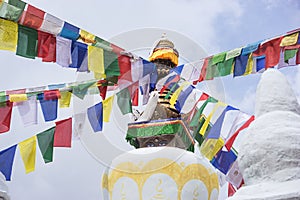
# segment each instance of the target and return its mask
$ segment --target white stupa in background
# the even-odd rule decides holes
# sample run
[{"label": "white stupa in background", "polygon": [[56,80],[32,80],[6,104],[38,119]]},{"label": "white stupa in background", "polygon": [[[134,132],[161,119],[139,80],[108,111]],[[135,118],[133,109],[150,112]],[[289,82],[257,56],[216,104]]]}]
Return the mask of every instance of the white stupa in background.
[{"label": "white stupa in background", "polygon": [[300,199],[300,108],[295,95],[292,90],[287,80],[283,74],[277,70],[273,69],[269,69],[263,73],[256,93],[256,107],[255,114],[256,120],[250,126],[245,133],[245,138],[241,145],[243,147],[239,152],[238,160],[240,168],[243,174],[245,185],[236,192],[234,196],[227,200],[293,200]]}]

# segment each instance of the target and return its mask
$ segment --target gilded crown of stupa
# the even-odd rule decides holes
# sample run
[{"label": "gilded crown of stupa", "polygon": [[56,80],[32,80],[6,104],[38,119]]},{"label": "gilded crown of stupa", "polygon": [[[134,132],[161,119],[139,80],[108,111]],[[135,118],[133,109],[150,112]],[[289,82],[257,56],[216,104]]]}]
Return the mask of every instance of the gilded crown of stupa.
[{"label": "gilded crown of stupa", "polygon": [[160,39],[155,42],[151,52],[150,54],[149,61],[154,62],[158,62],[162,60],[169,60],[172,64],[173,66],[171,67],[174,67],[178,65],[178,60],[179,54],[175,47],[173,42],[168,39],[166,33],[163,33]]}]

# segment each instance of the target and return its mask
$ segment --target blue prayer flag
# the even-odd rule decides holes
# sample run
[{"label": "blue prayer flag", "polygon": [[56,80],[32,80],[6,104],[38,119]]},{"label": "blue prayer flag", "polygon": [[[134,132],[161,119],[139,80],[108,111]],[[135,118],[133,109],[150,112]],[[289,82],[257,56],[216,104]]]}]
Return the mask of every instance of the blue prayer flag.
[{"label": "blue prayer flag", "polygon": [[77,27],[73,25],[66,22],[64,22],[64,25],[62,30],[60,34],[59,35],[59,36],[69,39],[74,40],[74,41],[78,39],[79,37],[79,33],[80,29]]},{"label": "blue prayer flag", "polygon": [[172,71],[176,72],[177,74],[181,74],[181,73],[183,69],[184,65],[179,65],[181,66],[178,66],[172,69]]},{"label": "blue prayer flag", "polygon": [[10,148],[4,150],[0,152],[0,170],[5,177],[7,182],[11,180],[11,176],[13,164],[15,153],[15,152],[17,145],[13,145],[15,146],[9,147]]},{"label": "blue prayer flag", "polygon": [[237,157],[236,152],[235,154],[234,150],[229,150],[231,151],[219,151],[212,160],[211,162],[213,166],[214,166],[222,172],[222,173],[227,174],[231,166],[236,159]]},{"label": "blue prayer flag", "polygon": [[84,60],[84,59],[87,55],[87,45],[76,41],[72,41],[71,51],[72,61],[71,65],[68,67],[75,68],[80,68],[81,65]]},{"label": "blue prayer flag", "polygon": [[87,112],[89,121],[94,131],[94,132],[101,131],[102,131],[103,117],[103,107],[102,102],[101,102],[97,104],[89,108],[88,108]]},{"label": "blue prayer flag", "polygon": [[262,40],[251,44],[249,44],[245,47],[242,49],[242,53],[240,54],[245,55],[247,55],[257,50],[259,46],[262,41]]},{"label": "blue prayer flag", "polygon": [[232,107],[228,105],[224,110],[217,120],[211,128],[207,136],[207,138],[214,139],[218,139],[220,137],[222,125],[225,117],[226,113],[227,112],[231,110],[239,110],[236,108]]},{"label": "blue prayer flag", "polygon": [[258,56],[260,57],[256,57],[256,71],[259,72],[260,70],[264,70],[265,68],[265,62],[266,64],[265,56]]},{"label": "blue prayer flag", "polygon": [[247,66],[249,54],[245,55],[242,55],[241,53],[241,55],[235,58],[234,72],[234,76],[240,76],[244,74]]},{"label": "blue prayer flag", "polygon": [[44,100],[44,94],[42,93],[40,94],[38,94],[37,97],[40,102],[44,118],[46,122],[48,121],[52,121],[56,119],[57,117],[57,111],[58,103],[58,99]]},{"label": "blue prayer flag", "polygon": [[175,105],[176,110],[178,110],[180,112],[184,104],[188,97],[192,92],[195,87],[191,85],[189,85],[184,91],[180,91],[182,92],[180,93],[176,102]]}]

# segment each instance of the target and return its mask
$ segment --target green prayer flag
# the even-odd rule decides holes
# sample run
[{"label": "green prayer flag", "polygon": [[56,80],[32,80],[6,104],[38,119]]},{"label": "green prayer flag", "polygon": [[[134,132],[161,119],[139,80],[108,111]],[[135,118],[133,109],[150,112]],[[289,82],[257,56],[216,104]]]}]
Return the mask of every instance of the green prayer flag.
[{"label": "green prayer flag", "polygon": [[118,55],[115,53],[111,51],[108,51],[104,49],[103,53],[104,57],[104,64],[106,77],[120,76],[120,71],[118,61]]},{"label": "green prayer flag", "polygon": [[5,2],[3,2],[1,7],[0,10],[0,17],[2,17],[2,18],[17,22],[18,21],[20,17],[23,12],[23,10],[15,6],[9,4]]},{"label": "green prayer flag", "polygon": [[201,145],[206,138],[212,126],[210,123],[209,123],[204,135],[202,135],[200,134],[200,130],[205,122],[206,120],[206,118],[205,117],[201,117],[199,121],[199,123],[196,129],[194,130],[193,135],[193,136],[198,143],[200,147]]},{"label": "green prayer flag", "polygon": [[215,65],[216,64],[224,61],[226,56],[226,52],[224,52],[213,56],[212,61],[212,65]]},{"label": "green prayer flag", "polygon": [[45,163],[48,163],[53,161],[53,151],[54,137],[55,127],[53,127],[41,133],[37,134],[38,144],[42,155]]},{"label": "green prayer flag", "polygon": [[230,58],[232,59],[229,59],[223,62],[221,62],[217,64],[219,75],[220,76],[225,76],[231,74],[232,69],[233,65],[234,58]]},{"label": "green prayer flag", "polygon": [[85,95],[86,95],[89,88],[97,82],[93,81],[91,82],[80,84],[76,86],[71,86],[72,90],[72,93],[76,96],[81,99],[84,99]]},{"label": "green prayer flag", "polygon": [[298,49],[292,49],[290,50],[285,50],[284,53],[284,60],[287,64],[288,62],[288,60],[296,56],[296,55],[298,51]]},{"label": "green prayer flag", "polygon": [[193,117],[189,125],[191,127],[193,127],[198,126],[201,115],[202,114],[204,109],[209,102],[212,103],[216,103],[219,101],[212,97],[209,97],[201,106],[198,110],[196,114]]},{"label": "green prayer flag", "polygon": [[6,100],[6,96],[5,91],[1,91],[0,94],[0,102],[5,102]]},{"label": "green prayer flag", "polygon": [[94,46],[95,46],[103,49],[108,51],[112,51],[113,49],[110,45],[110,43],[102,39],[97,36],[95,38],[95,42],[91,45]]},{"label": "green prayer flag", "polygon": [[117,103],[123,115],[130,113],[132,113],[132,106],[130,94],[128,88],[126,88],[122,90],[116,94],[117,96]]},{"label": "green prayer flag", "polygon": [[209,62],[209,64],[208,64],[206,73],[205,80],[211,80],[215,77],[218,77],[219,76],[218,67],[215,63],[214,65],[212,59],[210,59]]},{"label": "green prayer flag", "polygon": [[16,55],[22,56],[27,58],[31,58],[34,59],[37,55],[37,50],[38,34],[37,30],[27,27],[23,26],[19,24],[18,27],[18,39],[17,50]]},{"label": "green prayer flag", "polygon": [[8,3],[9,4],[18,8],[22,10],[23,11],[25,9],[26,3],[20,0],[9,0]]}]

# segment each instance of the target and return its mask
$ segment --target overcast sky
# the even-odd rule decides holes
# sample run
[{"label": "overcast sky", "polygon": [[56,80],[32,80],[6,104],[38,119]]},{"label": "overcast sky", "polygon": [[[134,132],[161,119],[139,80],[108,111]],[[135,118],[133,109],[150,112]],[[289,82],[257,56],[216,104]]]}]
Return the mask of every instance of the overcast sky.
[{"label": "overcast sky", "polygon": [[[83,1],[61,0],[44,1],[38,0],[32,0],[27,2],[61,19],[88,31],[98,36],[108,40],[132,30],[148,28],[157,28],[165,30],[170,30],[186,37],[204,49],[208,55],[214,54],[278,35],[300,27],[300,2],[296,0],[252,0],[247,1],[229,0],[225,1],[219,0],[212,1],[208,0],[153,0],[149,1],[139,0],[116,1],[88,0]],[[12,200],[25,199],[31,199],[35,200],[68,199],[79,200],[83,199],[100,200],[100,179],[104,166],[89,155],[79,141],[74,141],[72,149],[55,149],[54,156],[54,162],[44,165],[38,151],[36,171],[29,174],[25,173],[19,152],[16,153],[12,176],[12,180],[8,185]],[[61,67],[55,64],[46,64],[38,60],[32,60],[19,57],[10,52],[0,51],[1,69],[0,91],[5,90],[31,87],[59,83],[67,83],[77,80],[76,72]],[[225,102],[236,106],[246,112],[253,114],[254,110],[255,89],[259,78],[258,74],[234,79],[227,77],[220,80],[217,84],[221,83]],[[7,148],[54,125],[54,123],[44,123],[40,114],[40,125],[23,128],[18,112],[14,110],[13,115],[12,128],[10,132],[0,135],[0,151]],[[295,92],[299,95],[300,77],[298,66],[282,70],[295,88]],[[61,120],[71,115],[72,110],[59,113]],[[136,40],[147,40],[146,35],[140,35]],[[110,130],[108,134],[114,134],[114,130]],[[118,143],[125,142],[122,137]],[[103,149],[104,153],[108,149]],[[131,43],[136,41],[127,41]]]}]

